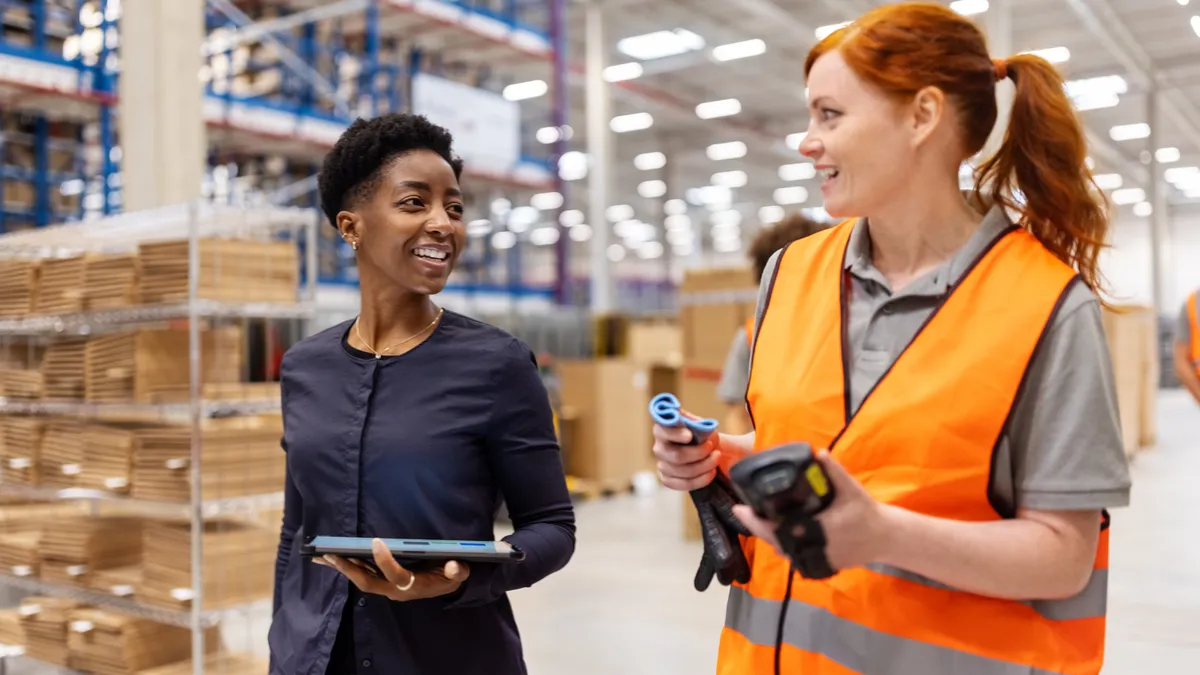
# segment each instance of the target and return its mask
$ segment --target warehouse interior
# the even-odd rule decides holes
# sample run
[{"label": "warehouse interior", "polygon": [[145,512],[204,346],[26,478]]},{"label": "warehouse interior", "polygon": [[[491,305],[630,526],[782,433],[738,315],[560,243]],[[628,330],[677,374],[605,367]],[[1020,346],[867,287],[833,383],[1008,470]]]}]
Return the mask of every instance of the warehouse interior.
[{"label": "warehouse interior", "polygon": [[[355,118],[414,111],[451,131],[462,159],[468,242],[436,304],[510,331],[533,349],[548,390],[578,524],[575,556],[563,571],[511,595],[530,675],[687,674],[714,671],[728,590],[691,587],[702,549],[692,502],[659,483],[648,406],[655,393],[674,392],[695,415],[728,420],[716,389],[732,338],[754,314],[758,290],[747,251],[755,237],[795,212],[826,223],[817,169],[797,151],[810,123],[802,67],[814,43],[885,0],[407,0],[0,0],[0,674],[265,675],[285,468],[279,378],[282,355],[297,341],[359,314],[356,254],[321,212],[316,178],[326,153]],[[1034,52],[1058,66],[1086,129],[1090,169],[1114,206],[1100,268],[1110,287],[1104,320],[1133,485],[1132,505],[1113,513],[1105,675],[1193,674],[1200,660],[1200,552],[1194,536],[1200,405],[1180,384],[1173,359],[1180,314],[1200,281],[1200,137],[1200,1],[1177,0],[938,0],[981,25],[994,56]],[[1002,124],[1013,87],[997,85]],[[496,520],[497,539],[512,528],[502,512]],[[959,178],[969,188],[973,166],[964,163]]]}]

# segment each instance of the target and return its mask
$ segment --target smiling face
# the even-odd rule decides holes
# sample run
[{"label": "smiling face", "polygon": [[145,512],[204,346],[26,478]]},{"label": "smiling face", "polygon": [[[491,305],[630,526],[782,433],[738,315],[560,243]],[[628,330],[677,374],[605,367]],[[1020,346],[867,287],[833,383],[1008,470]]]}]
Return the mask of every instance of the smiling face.
[{"label": "smiling face", "polygon": [[814,63],[807,80],[811,123],[799,152],[813,161],[823,180],[821,188],[826,211],[836,217],[864,216],[878,211],[878,205],[905,188],[909,181],[915,158],[914,129],[906,107],[864,81],[852,71],[837,49],[823,55]]},{"label": "smiling face", "polygon": [[360,276],[379,275],[402,288],[421,295],[434,295],[442,290],[466,241],[462,193],[452,167],[444,158],[431,150],[414,150],[396,157],[381,169],[374,190],[353,205],[353,209],[338,213],[338,228],[346,240],[357,245]]}]

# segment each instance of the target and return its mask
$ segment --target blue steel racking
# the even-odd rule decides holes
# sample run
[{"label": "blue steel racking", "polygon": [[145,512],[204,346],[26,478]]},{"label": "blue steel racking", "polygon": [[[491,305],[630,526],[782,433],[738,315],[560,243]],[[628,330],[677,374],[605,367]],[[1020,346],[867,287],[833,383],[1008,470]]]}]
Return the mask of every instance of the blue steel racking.
[{"label": "blue steel racking", "polygon": [[[536,112],[551,119],[523,119],[523,124],[566,126],[565,0],[297,0],[287,4],[273,0],[209,0],[206,4],[208,77],[204,107],[212,164],[234,164],[255,157],[281,157],[297,169],[294,184],[278,186],[282,202],[315,205],[313,174],[322,155],[352,119],[407,108],[412,78],[418,71],[457,78],[469,71],[472,86],[498,90],[505,64],[545,63],[551,91],[550,109]],[[34,114],[33,134],[7,134],[0,143],[24,142],[33,149],[33,166],[3,165],[0,186],[29,185],[36,195],[27,209],[0,208],[0,228],[42,225],[120,211],[119,151],[113,117],[118,98],[116,57],[119,43],[117,0],[0,0],[0,17],[5,24],[24,21],[23,33],[13,41],[7,29],[0,36],[0,111],[21,110]],[[557,160],[567,149],[565,138],[543,147],[522,131],[522,160],[506,174],[467,170],[473,185],[567,193],[557,171]],[[327,273],[328,281],[355,283],[337,237],[321,239],[338,265]],[[70,141],[52,139],[49,130],[56,118],[86,123],[89,131]],[[224,58],[227,67],[243,44],[269,45],[266,56],[251,52],[240,71],[215,68]],[[566,236],[556,244],[558,280],[553,293],[561,300],[566,297]],[[54,191],[64,191],[81,193],[80,205],[68,211],[54,207]],[[55,170],[49,159],[75,149],[68,170]],[[252,81],[273,73],[276,85],[255,92]],[[79,47],[88,32],[98,48],[86,54]],[[487,267],[496,255],[489,248],[475,264]],[[507,251],[509,268],[517,265],[518,248]],[[61,44],[75,40],[72,56],[64,56]],[[358,74],[344,78],[348,63],[357,63]],[[353,89],[350,101],[328,94]],[[222,32],[236,36],[233,42],[217,38]]]}]

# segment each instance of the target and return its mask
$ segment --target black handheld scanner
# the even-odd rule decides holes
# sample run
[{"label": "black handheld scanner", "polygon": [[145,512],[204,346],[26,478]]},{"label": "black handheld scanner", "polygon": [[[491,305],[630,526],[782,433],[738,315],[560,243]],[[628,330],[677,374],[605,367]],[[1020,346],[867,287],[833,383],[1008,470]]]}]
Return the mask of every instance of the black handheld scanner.
[{"label": "black handheld scanner", "polygon": [[[813,519],[837,498],[832,483],[808,443],[798,441],[750,455],[731,466],[730,479],[739,497],[760,517],[777,523],[777,536],[798,570],[807,578],[827,578],[835,574],[823,552],[826,542],[822,526]],[[798,537],[792,534],[797,525],[804,527],[804,533]]]}]

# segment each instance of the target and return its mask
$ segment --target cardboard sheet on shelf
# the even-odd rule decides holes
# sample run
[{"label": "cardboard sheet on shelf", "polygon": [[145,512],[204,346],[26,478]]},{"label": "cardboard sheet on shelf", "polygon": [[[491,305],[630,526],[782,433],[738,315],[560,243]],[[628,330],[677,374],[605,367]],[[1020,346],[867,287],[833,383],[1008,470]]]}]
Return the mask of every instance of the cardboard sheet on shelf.
[{"label": "cardboard sheet on shelf", "polygon": [[[138,330],[94,337],[87,342],[86,353],[85,397],[90,402],[129,402],[150,403],[161,399],[159,392],[162,388],[177,389],[190,381],[190,335],[187,330],[176,328]],[[238,326],[222,326],[201,331],[200,359],[202,383],[238,383],[243,373],[243,333]]]},{"label": "cardboard sheet on shelf", "polygon": [[54,420],[48,422],[43,435],[41,451],[41,479],[43,487],[59,489],[74,487],[78,484],[78,477],[82,470],[86,425],[73,420]]},{"label": "cardboard sheet on shelf", "polygon": [[77,517],[59,521],[44,531],[41,546],[44,571],[47,561],[60,561],[87,565],[92,569],[103,569],[123,566],[137,563],[141,557],[142,533],[143,520],[137,518],[123,517]]},{"label": "cardboard sheet on shelf", "polygon": [[[225,239],[202,239],[199,243],[198,295],[199,299],[228,302],[268,302],[291,303],[296,301],[299,282],[298,250],[294,243]],[[149,304],[187,301],[188,295],[188,273],[189,245],[186,240],[141,243],[138,254],[141,270],[138,282],[140,302]]]},{"label": "cardboard sheet on shelf", "polygon": [[15,608],[10,608],[0,609],[0,644],[19,646],[25,646],[26,642],[26,638],[24,628],[22,624],[20,609]]},{"label": "cardboard sheet on shelf", "polygon": [[0,535],[0,573],[10,574],[25,577],[38,577],[40,573],[40,557],[39,544],[41,537],[41,529],[20,532],[7,532]]},{"label": "cardboard sheet on shelf", "polygon": [[80,256],[65,258],[51,258],[41,261],[40,275],[33,310],[33,314],[61,314],[76,313],[85,310],[85,258]]},{"label": "cardboard sheet on shelf", "polygon": [[138,271],[137,256],[133,254],[99,254],[89,256],[85,269],[84,282],[86,308],[93,310],[113,309],[134,305],[137,301],[137,277]]},{"label": "cardboard sheet on shelf", "polygon": [[36,296],[37,283],[41,261],[15,260],[0,260],[0,317],[19,317],[29,314],[33,309]]},{"label": "cardboard sheet on shelf", "polygon": [[[223,675],[267,675],[269,668],[268,660],[244,654],[221,653],[206,656],[204,666],[205,672],[219,673]],[[189,659],[179,663],[143,671],[137,675],[193,675],[193,662]]]},{"label": "cardboard sheet on shelf", "polygon": [[[76,608],[68,612],[68,636],[69,664],[71,668],[99,675],[132,675],[146,669],[178,663],[189,658],[191,654],[191,634],[188,629],[94,608]],[[206,653],[216,653],[220,648],[219,630],[215,627],[206,631]]]},{"label": "cardboard sheet on shelf", "polygon": [[45,382],[44,391],[44,398],[49,400],[76,401],[83,399],[85,379],[85,351],[87,342],[87,338],[69,338],[54,342],[48,347],[42,367]]},{"label": "cardboard sheet on shelf", "polygon": [[41,465],[41,455],[46,422],[43,418],[9,415],[0,415],[0,458],[2,462],[0,474],[4,483],[31,486],[40,485]]},{"label": "cardboard sheet on shelf", "polygon": [[68,612],[79,605],[76,601],[64,598],[45,596],[29,596],[22,600],[19,610],[26,641],[26,655],[31,658],[63,667],[69,667],[69,652],[67,644]]},{"label": "cardboard sheet on shelf", "polygon": [[[201,550],[203,609],[217,609],[249,603],[270,597],[273,590],[274,562],[279,540],[278,527],[258,526],[241,521],[217,520],[206,521]],[[139,591],[142,595],[139,601],[175,609],[186,609],[192,605],[188,592],[192,586],[191,533],[189,524],[150,521],[143,530],[142,582]]]}]

